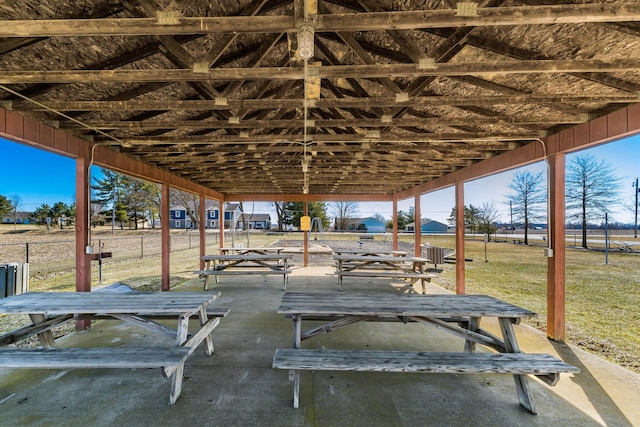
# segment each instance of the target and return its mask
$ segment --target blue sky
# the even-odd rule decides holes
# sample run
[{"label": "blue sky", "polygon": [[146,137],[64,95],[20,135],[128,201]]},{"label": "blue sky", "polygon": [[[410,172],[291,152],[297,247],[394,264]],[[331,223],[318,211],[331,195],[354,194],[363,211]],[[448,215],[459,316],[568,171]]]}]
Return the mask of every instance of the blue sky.
[{"label": "blue sky", "polygon": [[[0,139],[0,146],[4,161],[0,170],[0,194],[9,198],[14,194],[20,195],[22,199],[21,210],[32,211],[43,204],[52,205],[60,200],[69,205],[75,201],[75,163],[72,159],[28,146]],[[621,180],[621,194],[626,203],[632,207],[634,200],[634,188],[632,184],[640,174],[640,135],[568,155],[567,162],[580,153],[587,152],[608,163]],[[494,204],[505,222],[509,219],[509,209],[505,196],[510,193],[508,186],[511,181],[514,171],[504,173],[470,182],[465,185],[465,203],[480,206],[485,202]],[[422,217],[445,222],[454,206],[454,192],[453,187],[421,196],[421,209]],[[392,203],[360,203],[358,217],[374,216],[378,212],[387,218],[391,217]],[[634,212],[621,207],[610,212],[611,220],[633,223]],[[273,213],[269,203],[255,203],[255,212],[264,212]],[[398,208],[407,212],[414,202],[412,198],[399,202]],[[545,164],[541,162],[527,168],[534,171],[545,171]],[[251,204],[245,203],[245,209],[252,209]],[[93,176],[98,174],[99,168],[94,168]]]}]

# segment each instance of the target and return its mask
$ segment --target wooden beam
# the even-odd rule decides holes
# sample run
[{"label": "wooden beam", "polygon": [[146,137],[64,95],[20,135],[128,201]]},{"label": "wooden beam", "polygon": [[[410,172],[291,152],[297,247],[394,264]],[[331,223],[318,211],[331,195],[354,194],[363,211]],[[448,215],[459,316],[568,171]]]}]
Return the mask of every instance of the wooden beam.
[{"label": "wooden beam", "polygon": [[170,261],[171,245],[170,222],[170,186],[166,183],[162,183],[161,190],[161,204],[160,208],[162,213],[161,218],[161,291],[170,291],[171,264]]},{"label": "wooden beam", "polygon": [[199,219],[198,227],[199,233],[199,256],[200,254],[199,269],[201,270],[205,270],[205,262],[203,258],[206,254],[206,240],[207,216],[205,207],[206,203],[206,199],[204,195],[200,194],[199,197],[199,213],[198,211]]},{"label": "wooden beam", "polygon": [[552,252],[547,254],[547,336],[554,340],[564,340],[566,332],[565,321],[565,257],[565,249],[565,153],[558,153],[549,157],[548,161],[549,175],[548,183],[549,201],[549,217],[548,234],[549,247]]},{"label": "wooden beam", "polygon": [[[465,63],[439,63],[430,68],[423,68],[415,64],[389,64],[329,66],[312,68],[318,74],[311,77],[328,78],[340,78],[356,76],[360,78],[441,76],[449,77],[470,75],[487,76],[506,74],[552,73],[601,72],[624,72],[640,70],[640,58],[618,58],[607,60],[554,60]],[[304,69],[300,67],[261,67],[259,68],[217,68],[204,72],[181,69],[115,70],[73,70],[23,71],[0,71],[0,84],[53,83],[70,83],[179,82],[218,80],[232,81],[237,80],[304,80]]]},{"label": "wooden beam", "polygon": [[456,243],[455,247],[456,251],[456,283],[455,281],[456,294],[465,294],[465,215],[464,208],[465,204],[464,189],[464,181],[457,181],[455,184],[455,201],[456,213],[455,218],[456,230],[455,239]]},{"label": "wooden beam", "polygon": [[[386,134],[379,137],[375,136],[348,134],[341,134],[337,135],[312,133],[307,135],[308,141],[321,142],[367,142],[371,143],[386,142],[403,142],[408,143],[431,142],[438,142],[445,141],[449,143],[456,142],[470,143],[476,140],[481,142],[494,141],[515,141],[534,140],[546,136],[546,132],[513,132],[509,133],[485,132],[439,132],[410,135],[394,135]],[[196,144],[227,144],[231,143],[245,145],[260,143],[281,143],[304,142],[304,134],[294,135],[251,135],[245,138],[232,135],[210,136],[166,136],[138,138],[124,138],[122,142],[112,144],[117,145],[147,145],[173,143],[177,146],[186,146]],[[110,143],[112,141],[96,137],[96,142]]]},{"label": "wooden beam", "polygon": [[[603,93],[581,94],[558,93],[556,94],[531,94],[480,96],[427,96],[411,97],[405,101],[400,101],[393,97],[347,98],[323,98],[312,102],[312,109],[345,108],[357,108],[392,107],[405,106],[409,107],[434,106],[469,106],[473,105],[490,106],[501,104],[529,104],[536,105],[557,102],[607,104],[618,103],[627,104],[640,102],[640,93],[623,93],[607,94]],[[225,98],[219,100],[175,100],[170,103],[163,101],[48,101],[43,104],[52,109],[60,111],[173,111],[183,110],[192,111],[249,109],[266,110],[285,108],[303,108],[304,99],[300,98],[237,99]],[[26,101],[0,101],[1,106],[14,111],[46,111],[43,106]],[[586,122],[587,116],[574,115],[574,117],[583,117]],[[390,124],[395,124],[397,119],[393,118]],[[381,119],[369,119],[370,123]],[[241,121],[237,126],[241,127],[245,122]],[[328,121],[319,120],[320,124]],[[232,127],[232,123],[227,124]]]},{"label": "wooden beam", "polygon": [[418,192],[414,197],[414,211],[415,215],[414,230],[414,257],[421,257],[422,253],[421,248],[422,235],[421,230],[421,223],[422,225],[421,216],[421,198]]},{"label": "wooden beam", "polygon": [[[82,158],[76,158],[76,216],[75,221],[76,235],[75,233],[76,241],[75,245],[76,253],[76,292],[87,292],[91,291],[91,261],[87,254],[86,249],[89,244],[89,232],[90,228],[88,211],[89,207],[90,165],[88,159]],[[87,327],[90,323],[79,321],[83,323],[77,325],[83,329]]]},{"label": "wooden beam", "polygon": [[[535,118],[523,117],[514,117],[510,120],[502,118],[480,117],[453,118],[447,117],[415,118],[404,118],[394,119],[390,122],[383,122],[379,119],[314,119],[312,128],[363,127],[386,127],[391,126],[412,127],[475,125],[481,125],[546,126],[550,123],[559,124],[577,124],[586,122],[588,118],[584,115],[550,115]],[[303,119],[296,119],[292,120],[242,120],[238,123],[231,123],[227,120],[154,120],[128,121],[84,120],[83,123],[93,129],[108,130],[122,129],[127,130],[172,129],[223,129],[227,128],[246,129],[302,128],[305,124]],[[60,121],[55,124],[60,129],[87,129],[87,127],[72,121]]]},{"label": "wooden beam", "polygon": [[[332,14],[318,14],[315,23],[315,32],[364,31],[382,31],[390,29],[444,28],[474,26],[474,27],[582,23],[631,22],[640,20],[640,5],[633,3],[623,4],[574,4],[479,8],[476,16],[458,16],[455,9],[422,10],[412,11]],[[172,22],[162,22],[157,18],[70,19],[50,20],[0,20],[0,37],[58,37],[160,35],[233,33],[279,33],[296,31],[294,16],[277,15],[270,16],[194,17],[178,17]]]}]

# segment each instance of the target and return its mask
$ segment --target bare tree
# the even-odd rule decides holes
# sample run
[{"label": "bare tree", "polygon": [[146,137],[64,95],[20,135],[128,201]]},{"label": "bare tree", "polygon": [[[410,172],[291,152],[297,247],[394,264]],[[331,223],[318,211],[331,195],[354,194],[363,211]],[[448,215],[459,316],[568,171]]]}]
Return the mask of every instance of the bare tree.
[{"label": "bare tree", "polygon": [[291,214],[286,207],[290,204],[286,202],[280,202],[274,201],[272,203],[275,208],[277,217],[278,229],[279,231],[283,231],[285,224],[291,224]]},{"label": "bare tree", "polygon": [[189,193],[184,191],[172,189],[170,192],[170,200],[171,204],[179,206],[184,208],[191,221],[192,226],[195,228],[199,228],[199,197],[193,193]]},{"label": "bare tree", "polygon": [[515,173],[509,186],[513,192],[505,197],[511,202],[516,219],[523,222],[524,228],[524,243],[528,245],[528,232],[530,222],[538,220],[544,217],[546,197],[546,192],[543,186],[542,172],[534,173],[530,171],[522,170]]},{"label": "bare tree", "polygon": [[17,221],[17,216],[18,212],[21,207],[22,203],[22,197],[18,194],[14,194],[10,196],[10,200],[12,211],[13,216],[14,228],[16,227]]},{"label": "bare tree", "polygon": [[490,241],[490,236],[496,232],[497,228],[496,224],[500,216],[500,215],[494,203],[492,201],[491,203],[485,202],[478,210],[478,216],[477,220],[478,224],[478,231],[487,235]]},{"label": "bare tree", "polygon": [[358,212],[359,206],[357,202],[342,201],[340,202],[335,202],[331,204],[333,214],[335,219],[335,226],[337,230],[343,230],[347,229],[349,219],[354,217]]},{"label": "bare tree", "polygon": [[567,191],[566,197],[567,201],[566,209],[568,213],[580,220],[582,228],[582,247],[587,249],[587,230],[589,221],[597,221],[598,217],[602,218],[604,214],[610,211],[609,207],[616,204],[620,201],[620,178],[614,175],[612,167],[604,161],[598,161],[594,155],[584,154],[573,159],[567,167],[566,181]]}]

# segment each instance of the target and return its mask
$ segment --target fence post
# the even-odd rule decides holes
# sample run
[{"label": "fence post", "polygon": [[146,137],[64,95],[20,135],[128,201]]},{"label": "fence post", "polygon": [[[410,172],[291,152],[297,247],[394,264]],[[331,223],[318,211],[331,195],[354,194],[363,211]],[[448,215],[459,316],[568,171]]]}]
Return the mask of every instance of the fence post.
[{"label": "fence post", "polygon": [[26,263],[29,263],[29,243],[27,242],[25,243],[26,247]]}]

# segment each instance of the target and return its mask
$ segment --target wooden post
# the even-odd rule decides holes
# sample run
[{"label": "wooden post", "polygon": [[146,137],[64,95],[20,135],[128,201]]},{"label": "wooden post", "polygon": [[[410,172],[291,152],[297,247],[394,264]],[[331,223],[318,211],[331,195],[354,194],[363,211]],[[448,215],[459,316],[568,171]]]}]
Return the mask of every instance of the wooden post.
[{"label": "wooden post", "polygon": [[465,248],[464,237],[465,233],[464,208],[464,182],[458,180],[455,187],[456,225],[456,243],[455,247],[456,251],[456,294],[465,294]]},{"label": "wooden post", "polygon": [[163,182],[161,192],[161,262],[161,291],[170,291],[170,254],[171,246],[170,223],[170,202],[169,198],[170,188],[168,184],[164,183]]},{"label": "wooden post", "polygon": [[393,203],[392,211],[393,237],[393,249],[394,251],[398,251],[399,246],[398,225],[398,204],[397,199],[394,198]]},{"label": "wooden post", "polygon": [[565,334],[565,239],[565,153],[558,153],[548,157],[549,178],[548,182],[549,206],[548,231],[549,247],[552,252],[548,257],[547,282],[547,336],[554,340],[565,340]]},{"label": "wooden post", "polygon": [[80,157],[76,159],[76,216],[75,220],[76,240],[76,291],[81,292],[87,292],[91,291],[91,263],[90,258],[86,252],[86,248],[89,244],[89,220],[88,216],[89,208],[89,161],[84,158]]},{"label": "wooden post", "polygon": [[206,201],[205,196],[201,194],[199,197],[199,204],[200,202],[199,213],[200,220],[199,227],[199,241],[200,247],[199,252],[200,256],[199,269],[204,271],[205,267],[205,261],[201,258],[206,255],[206,221],[207,221],[205,205]]},{"label": "wooden post", "polygon": [[[90,172],[89,174],[90,163],[88,159],[79,156],[76,160],[76,209],[75,228],[76,272],[76,292],[87,292],[91,291],[91,261],[89,256],[86,252],[86,248],[89,244],[89,232],[90,228],[89,219],[89,186]],[[90,320],[76,320],[76,330],[89,329],[91,324]]]},{"label": "wooden post", "polygon": [[[304,240],[303,243],[303,266],[306,267],[308,266],[308,261],[309,255],[308,250],[309,236],[309,232],[307,231],[303,231]],[[309,209],[308,208],[308,203],[306,200],[304,203],[304,216],[308,216]]]},{"label": "wooden post", "polygon": [[[221,199],[219,202],[219,248],[223,248],[224,246],[224,232],[225,218],[224,203]],[[222,254],[222,251],[220,251],[220,254]]]},{"label": "wooden post", "polygon": [[417,258],[421,256],[421,223],[420,194],[416,194],[414,198],[415,202],[415,215],[414,238],[414,254]]}]

